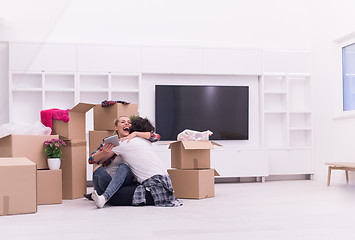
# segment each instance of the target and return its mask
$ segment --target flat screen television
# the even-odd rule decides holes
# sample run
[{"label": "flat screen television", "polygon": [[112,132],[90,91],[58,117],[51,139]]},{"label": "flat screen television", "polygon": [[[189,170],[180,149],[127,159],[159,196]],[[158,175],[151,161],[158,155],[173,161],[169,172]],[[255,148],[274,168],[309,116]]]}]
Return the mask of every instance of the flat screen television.
[{"label": "flat screen television", "polygon": [[178,134],[186,129],[201,131],[211,130],[213,133],[209,140],[248,140],[249,136],[249,86],[195,86],[173,85],[155,85],[155,114],[156,130],[161,136],[161,140],[176,140]]}]

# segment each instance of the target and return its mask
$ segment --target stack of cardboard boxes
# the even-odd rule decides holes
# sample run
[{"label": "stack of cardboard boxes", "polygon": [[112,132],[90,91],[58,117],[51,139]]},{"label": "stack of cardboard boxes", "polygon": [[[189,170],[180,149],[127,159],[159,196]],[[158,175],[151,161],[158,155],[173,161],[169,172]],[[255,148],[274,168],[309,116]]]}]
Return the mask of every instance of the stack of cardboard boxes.
[{"label": "stack of cardboard boxes", "polygon": [[8,135],[0,138],[0,180],[1,184],[0,193],[0,215],[27,213],[32,213],[37,211],[37,204],[58,204],[62,203],[62,170],[48,170],[47,157],[44,151],[44,141],[60,137],[56,135]]},{"label": "stack of cardboard boxes", "polygon": [[67,145],[62,147],[62,156],[61,167],[63,175],[62,186],[62,199],[73,199],[82,198],[86,191],[87,184],[86,167],[87,158],[86,155],[86,124],[85,113],[95,106],[94,104],[79,103],[69,111],[69,122],[64,122],[60,120],[53,120],[52,133],[58,135]]},{"label": "stack of cardboard boxes", "polygon": [[202,199],[203,198],[214,197],[214,176],[219,174],[215,170],[210,168],[210,151],[213,147],[212,142],[208,141],[179,141],[170,143],[171,155],[171,167],[176,169],[170,169],[168,170],[173,186],[175,193],[174,192],[175,197],[180,198]]},{"label": "stack of cardboard boxes", "polygon": [[[90,152],[96,149],[101,143],[102,139],[114,133],[114,120],[120,116],[125,116],[138,115],[138,108],[137,104],[117,104],[104,108],[99,105],[79,103],[69,111],[69,122],[64,122],[60,120],[53,120],[52,125],[52,135],[10,135],[0,138],[0,186],[0,215],[31,213],[37,212],[37,204],[53,204],[62,203],[62,199],[71,199],[82,198],[86,191],[87,184],[86,167],[87,160],[86,151],[86,134],[85,113],[94,107],[94,115],[95,131],[91,131],[89,135],[90,147]],[[44,142],[54,138],[59,138],[65,141],[66,146],[62,146],[62,154],[63,152],[60,170],[48,170],[47,157],[44,151]]]}]

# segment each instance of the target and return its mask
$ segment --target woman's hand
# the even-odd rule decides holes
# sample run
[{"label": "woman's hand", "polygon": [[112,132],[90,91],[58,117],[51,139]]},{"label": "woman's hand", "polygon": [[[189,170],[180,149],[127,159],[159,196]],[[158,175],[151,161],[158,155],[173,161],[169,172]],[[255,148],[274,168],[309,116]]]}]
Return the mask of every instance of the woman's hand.
[{"label": "woman's hand", "polygon": [[125,137],[120,138],[120,139],[118,140],[122,142],[127,140],[128,143],[132,138],[133,138],[137,137],[137,133],[136,132],[132,132],[132,133]]},{"label": "woman's hand", "polygon": [[103,152],[107,153],[111,153],[114,146],[112,143],[107,143],[106,145],[105,143],[102,149]]}]

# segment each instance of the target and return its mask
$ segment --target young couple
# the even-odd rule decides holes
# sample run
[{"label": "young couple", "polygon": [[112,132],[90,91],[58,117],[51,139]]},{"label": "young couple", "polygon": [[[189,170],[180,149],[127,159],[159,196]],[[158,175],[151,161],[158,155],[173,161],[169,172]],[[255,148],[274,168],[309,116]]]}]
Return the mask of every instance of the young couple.
[{"label": "young couple", "polygon": [[162,206],[178,206],[182,205],[180,200],[174,198],[172,185],[166,169],[152,147],[152,143],[159,140],[160,136],[154,132],[154,128],[147,118],[136,117],[132,121],[127,117],[121,115],[114,123],[114,129],[120,140],[119,146],[114,147],[112,143],[106,144],[102,143],[98,149],[90,155],[89,162],[91,164],[97,163],[93,173],[93,181],[95,190],[92,194],[92,198],[98,208],[102,208],[107,202],[112,205],[127,206],[149,205]]}]

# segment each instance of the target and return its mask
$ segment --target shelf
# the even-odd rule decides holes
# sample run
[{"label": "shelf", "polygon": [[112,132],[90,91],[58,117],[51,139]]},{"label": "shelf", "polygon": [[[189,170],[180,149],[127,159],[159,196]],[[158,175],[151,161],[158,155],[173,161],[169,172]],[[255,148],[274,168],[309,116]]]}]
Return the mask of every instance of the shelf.
[{"label": "shelf", "polygon": [[132,90],[126,89],[128,90],[113,90],[110,92],[115,93],[139,93],[139,89],[130,89]]},{"label": "shelf", "polygon": [[75,107],[75,92],[73,91],[46,91],[45,94],[45,101],[44,108],[48,109],[50,108],[67,109],[71,109],[74,105]]},{"label": "shelf", "polygon": [[75,87],[75,75],[73,74],[49,74],[45,73],[44,76],[45,82],[45,86],[46,90],[53,89],[74,89]]},{"label": "shelf", "polygon": [[12,73],[11,75],[12,81],[12,85],[14,89],[23,88],[42,88],[42,74],[40,73]]},{"label": "shelf", "polygon": [[139,92],[112,92],[111,96],[111,100],[119,101],[127,101],[127,102],[139,104]]},{"label": "shelf", "polygon": [[301,128],[289,128],[290,131],[312,131],[312,129],[310,128],[305,128],[299,127]]},{"label": "shelf", "polygon": [[288,112],[284,111],[264,111],[265,114],[285,114]]},{"label": "shelf", "polygon": [[13,123],[21,123],[25,122],[30,123],[34,123],[35,121],[39,121],[40,117],[40,112],[42,108],[42,93],[39,91],[31,92],[27,91],[25,92],[13,92],[13,99],[12,97],[13,105],[13,109],[12,107],[13,115]]},{"label": "shelf", "polygon": [[286,92],[287,88],[286,76],[265,76],[263,80],[264,80],[264,92]]},{"label": "shelf", "polygon": [[105,100],[109,100],[109,96],[107,92],[80,92],[80,102],[82,102],[94,104],[99,104],[103,101]]},{"label": "shelf", "polygon": [[46,89],[43,91],[48,92],[75,92],[75,89],[74,88],[70,89],[66,88],[59,88],[57,89]]},{"label": "shelf", "polygon": [[264,94],[267,95],[276,95],[278,94],[282,95],[286,95],[288,93],[285,91],[265,91]]},{"label": "shelf", "polygon": [[127,90],[134,89],[139,89],[139,79],[140,79],[139,75],[116,75],[112,74],[111,77],[111,90],[116,92],[117,91]]},{"label": "shelf", "polygon": [[109,92],[109,89],[81,89],[80,92],[84,92],[88,93],[92,92],[93,93],[100,92],[104,92],[105,93]]},{"label": "shelf", "polygon": [[12,91],[15,92],[41,92],[42,90],[42,88],[13,88]]},{"label": "shelf", "polygon": [[82,89],[95,89],[95,91],[101,90],[105,91],[109,88],[108,79],[108,75],[94,74],[87,74],[83,75],[79,75],[79,88]]}]

